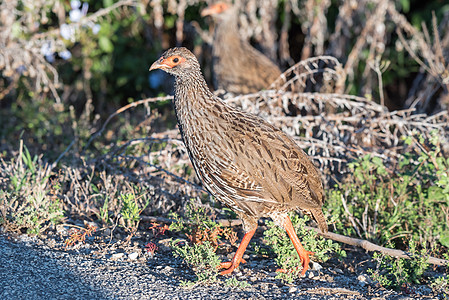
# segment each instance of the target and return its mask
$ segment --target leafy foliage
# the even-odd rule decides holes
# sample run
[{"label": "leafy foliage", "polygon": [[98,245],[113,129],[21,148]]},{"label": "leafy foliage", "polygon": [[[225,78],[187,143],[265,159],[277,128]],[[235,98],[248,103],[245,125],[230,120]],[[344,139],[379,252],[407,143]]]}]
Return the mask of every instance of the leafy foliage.
[{"label": "leafy foliage", "polygon": [[230,241],[231,245],[235,245],[237,239],[237,235],[231,228],[222,226],[211,219],[209,215],[209,210],[204,207],[197,206],[192,199],[186,206],[185,218],[181,218],[178,214],[174,213],[170,215],[175,221],[170,226],[170,230],[185,234],[193,244],[200,244],[206,241],[210,242],[216,250],[219,245],[218,241],[222,236]]},{"label": "leafy foliage", "polygon": [[369,269],[367,273],[371,273],[373,279],[378,282],[381,286],[389,288],[407,288],[410,284],[419,283],[429,265],[427,262],[429,255],[427,249],[424,248],[419,251],[416,249],[416,245],[414,241],[410,239],[409,246],[409,252],[412,257],[411,259],[399,258],[388,256],[383,254],[375,253],[373,257],[377,262],[377,266],[376,270]]},{"label": "leafy foliage", "polygon": [[192,244],[194,245],[184,244],[182,247],[179,243],[179,239],[171,242],[171,246],[175,257],[181,257],[194,271],[197,277],[196,281],[192,282],[187,281],[182,284],[189,286],[193,284],[215,282],[219,273],[217,268],[220,264],[220,260],[218,256],[215,252],[215,249],[210,242],[207,241],[201,244]]},{"label": "leafy foliage", "polygon": [[[278,266],[287,271],[286,273],[280,271],[276,277],[291,283],[294,279],[298,277],[301,272],[301,261],[298,254],[291,241],[284,229],[277,226],[272,222],[270,220],[266,225],[270,228],[264,232],[264,238],[267,244],[272,247],[273,252],[277,255],[275,259]],[[336,243],[329,239],[325,239],[317,235],[315,231],[305,229],[306,222],[310,219],[306,216],[302,218],[297,214],[291,214],[291,220],[297,235],[301,237],[301,242],[306,250],[314,252],[313,258],[318,261],[325,262],[330,258],[330,254],[335,253],[341,256],[346,256],[345,251],[340,248],[339,244]]]},{"label": "leafy foliage", "polygon": [[426,140],[420,135],[414,135],[404,138],[405,142],[410,146],[410,152],[403,153],[399,165],[388,168],[386,162],[378,157],[365,156],[349,165],[351,172],[344,181],[328,192],[327,211],[337,219],[345,221],[334,223],[338,230],[344,234],[357,235],[378,242],[384,243],[394,240],[398,243],[400,237],[417,240],[420,245],[434,245],[438,242],[445,247],[449,247],[449,221],[447,217],[449,209],[449,159],[443,157],[437,132],[432,132],[432,139]]},{"label": "leafy foliage", "polygon": [[5,181],[0,182],[0,224],[13,231],[25,231],[30,234],[39,234],[51,225],[61,221],[64,213],[60,199],[58,197],[60,186],[58,182],[50,180],[50,173],[49,166],[44,164],[40,158],[36,156],[32,157],[27,148],[21,139],[19,153],[17,157],[8,162],[0,160],[0,177],[8,179]]}]

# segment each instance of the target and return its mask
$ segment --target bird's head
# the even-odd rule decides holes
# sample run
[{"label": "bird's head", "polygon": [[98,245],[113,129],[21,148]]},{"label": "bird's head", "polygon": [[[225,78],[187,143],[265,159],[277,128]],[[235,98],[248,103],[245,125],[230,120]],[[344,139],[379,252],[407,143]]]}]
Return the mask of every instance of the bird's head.
[{"label": "bird's head", "polygon": [[226,15],[226,13],[230,13],[232,8],[231,4],[229,4],[225,2],[218,2],[213,4],[212,4],[205,8],[201,11],[201,15],[202,17],[209,16],[220,19]]},{"label": "bird's head", "polygon": [[164,71],[177,77],[182,77],[185,75],[191,75],[192,72],[200,71],[200,67],[198,61],[194,55],[188,49],[183,47],[177,48],[172,48],[164,52],[160,58],[152,64],[149,70],[151,71],[156,69],[160,69]]}]

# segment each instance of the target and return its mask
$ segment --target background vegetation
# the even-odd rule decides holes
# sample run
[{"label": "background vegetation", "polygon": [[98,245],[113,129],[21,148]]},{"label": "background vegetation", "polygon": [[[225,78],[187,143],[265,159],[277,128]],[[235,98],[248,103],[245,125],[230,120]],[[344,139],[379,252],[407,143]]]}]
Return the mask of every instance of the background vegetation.
[{"label": "background vegetation", "polygon": [[[171,228],[177,233],[190,235],[204,233],[195,241],[207,242],[205,248],[174,248],[177,255],[197,259],[196,255],[206,255],[216,265],[214,236],[201,226],[208,222],[186,213],[186,200],[192,198],[198,207],[210,206],[207,214],[220,218],[233,216],[205,193],[196,178],[178,134],[170,102],[172,79],[161,72],[148,72],[149,66],[166,48],[183,45],[192,50],[200,60],[207,81],[211,82],[211,45],[213,26],[210,19],[201,19],[200,12],[210,1],[188,0],[54,1],[34,0],[13,0],[0,2],[0,221],[3,231],[33,234],[41,234],[59,224],[73,224],[80,220],[94,221],[104,228],[120,228],[131,236],[138,230],[142,216],[164,216],[173,211],[190,220],[193,216],[201,221],[193,232],[182,226]],[[412,239],[414,253],[426,249],[427,254],[443,258],[449,247],[449,5],[446,1],[381,0],[341,1],[319,0],[241,0],[240,33],[285,70],[290,82],[276,82],[273,89],[249,96],[226,96],[229,103],[262,116],[296,137],[299,144],[308,151],[322,171],[327,190],[325,213],[330,221],[332,231],[407,250]],[[373,277],[386,286],[400,286],[403,282],[394,277],[402,263],[388,261],[377,256],[379,270],[389,270],[390,277],[374,273]],[[265,239],[278,251],[279,264],[289,250],[274,246],[284,238],[272,229]],[[422,264],[409,268],[407,284],[422,280]],[[327,250],[342,253],[336,245],[323,243],[316,246],[324,257]],[[448,288],[447,275],[434,286]],[[208,230],[222,235],[226,232],[209,224]],[[211,271],[210,277],[200,279],[207,281],[217,275]],[[208,266],[201,265],[200,270],[211,270]]]}]

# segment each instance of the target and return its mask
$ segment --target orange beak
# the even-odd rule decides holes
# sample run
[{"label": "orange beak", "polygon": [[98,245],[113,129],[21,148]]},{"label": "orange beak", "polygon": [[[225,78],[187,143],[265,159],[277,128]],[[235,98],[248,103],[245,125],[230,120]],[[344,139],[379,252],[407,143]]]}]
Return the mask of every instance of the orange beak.
[{"label": "orange beak", "polygon": [[203,17],[207,16],[221,13],[223,10],[223,4],[221,3],[217,3],[212,5],[211,5],[205,8],[201,11],[201,17]]},{"label": "orange beak", "polygon": [[159,69],[172,68],[173,66],[169,64],[167,60],[161,57],[156,61],[153,63],[149,69],[149,71],[156,70],[154,69]]}]

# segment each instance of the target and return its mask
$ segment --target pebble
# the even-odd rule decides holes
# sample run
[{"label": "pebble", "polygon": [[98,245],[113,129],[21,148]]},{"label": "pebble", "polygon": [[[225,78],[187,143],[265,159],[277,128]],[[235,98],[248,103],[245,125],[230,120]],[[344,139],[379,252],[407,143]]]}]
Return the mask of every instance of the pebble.
[{"label": "pebble", "polygon": [[357,277],[358,282],[361,286],[365,286],[365,285],[370,283],[371,281],[371,280],[368,275],[364,274],[362,274]]},{"label": "pebble", "polygon": [[111,259],[119,259],[124,257],[124,253],[114,253],[113,255],[112,253]]},{"label": "pebble", "polygon": [[297,288],[292,286],[292,287],[289,288],[289,293],[293,293],[297,291]]},{"label": "pebble", "polygon": [[312,278],[316,275],[311,271],[309,271],[308,274],[308,278]]},{"label": "pebble", "polygon": [[272,277],[276,277],[278,274],[275,272],[271,272],[267,274],[269,275],[268,276]]},{"label": "pebble", "polygon": [[134,260],[138,258],[139,254],[137,252],[133,252],[133,253],[128,254],[128,258],[131,260]]},{"label": "pebble", "polygon": [[316,262],[312,262],[312,270],[319,271],[323,268],[320,264]]},{"label": "pebble", "polygon": [[345,273],[339,268],[335,268],[334,270],[338,273],[343,274]]}]

